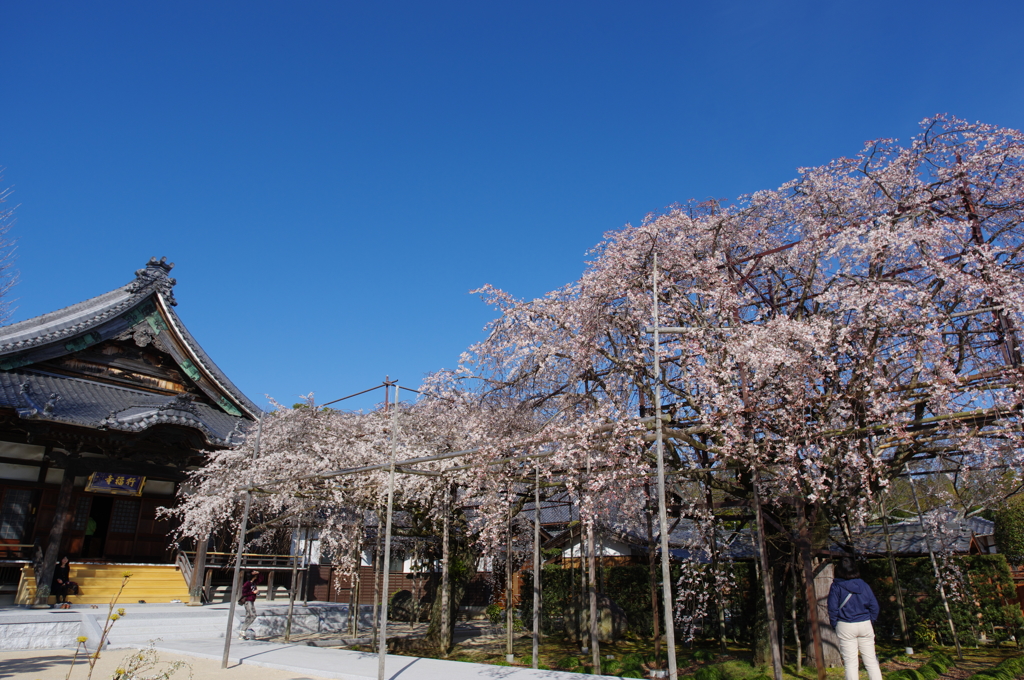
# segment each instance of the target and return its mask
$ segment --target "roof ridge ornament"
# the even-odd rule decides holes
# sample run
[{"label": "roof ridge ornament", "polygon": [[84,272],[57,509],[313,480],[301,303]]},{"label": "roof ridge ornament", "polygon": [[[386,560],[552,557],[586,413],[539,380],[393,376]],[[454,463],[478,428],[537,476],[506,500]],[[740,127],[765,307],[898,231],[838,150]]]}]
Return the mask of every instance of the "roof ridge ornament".
[{"label": "roof ridge ornament", "polygon": [[170,270],[175,266],[173,262],[168,263],[166,257],[157,258],[152,256],[145,267],[135,272],[136,280],[128,284],[128,290],[132,293],[137,293],[149,287],[155,287],[171,306],[178,305],[173,295],[173,288],[176,284],[176,279],[169,277]]},{"label": "roof ridge ornament", "polygon": [[177,394],[164,404],[158,407],[157,411],[173,410],[186,411],[194,414],[198,414],[197,408],[194,402],[196,396],[187,392],[183,392]]}]

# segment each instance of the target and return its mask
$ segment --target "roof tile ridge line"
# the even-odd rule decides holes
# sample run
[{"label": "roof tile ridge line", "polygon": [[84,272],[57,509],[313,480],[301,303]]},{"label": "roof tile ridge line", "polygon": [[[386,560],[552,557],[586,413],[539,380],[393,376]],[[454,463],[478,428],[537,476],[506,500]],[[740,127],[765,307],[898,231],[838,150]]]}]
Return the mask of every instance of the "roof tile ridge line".
[{"label": "roof tile ridge line", "polygon": [[191,417],[177,416],[162,416],[159,411],[149,415],[141,415],[131,423],[123,423],[117,420],[114,421],[115,425],[106,426],[125,431],[139,431],[147,429],[152,426],[151,421],[159,422],[169,420],[173,418],[180,420],[186,420],[194,422],[198,425],[197,429],[204,433],[210,441],[226,441],[226,439],[220,437],[203,421],[194,414],[190,414]]},{"label": "roof tile ridge line", "polygon": [[16,372],[31,373],[57,379],[80,382],[90,386],[102,387],[141,395],[152,396],[156,398],[174,398],[174,397],[107,383],[92,381],[82,378],[60,374],[28,367],[25,367],[6,372],[13,375]]},{"label": "roof tile ridge line", "polygon": [[[168,320],[178,336],[193,362],[205,369],[208,376],[223,392],[234,398],[238,405],[252,418],[258,420],[259,415],[251,411],[249,404],[258,409],[244,394],[235,394],[235,391],[242,393],[236,386],[234,391],[221,382],[207,364],[201,360],[196,349],[188,340],[189,334],[184,331],[184,325],[176,315],[171,312],[165,302],[161,293],[156,291],[155,296],[159,309]],[[209,359],[210,363],[215,363],[204,350],[203,352]],[[214,365],[218,372],[223,373],[215,364]],[[242,399],[238,399],[240,395]]]},{"label": "roof tile ridge line", "polygon": [[0,326],[0,330],[4,330],[25,324],[28,322],[43,316],[51,315],[56,315],[76,307],[85,305],[106,296],[112,295],[118,292],[127,292],[130,294],[132,292],[123,290],[132,284],[129,283],[105,292],[53,310],[24,319]]},{"label": "roof tile ridge line", "polygon": [[[234,403],[242,407],[244,411],[254,419],[258,419],[258,413],[264,413],[238,386],[234,384],[223,370],[216,363],[210,354],[206,352],[172,309],[165,307],[161,308],[167,312],[167,316],[177,331],[182,343],[189,351],[197,363],[204,368],[217,387],[233,398]],[[224,379],[219,379],[218,375]]]},{"label": "roof tile ridge line", "polygon": [[[37,345],[48,344],[72,336],[76,335],[86,328],[94,327],[103,323],[144,299],[152,292],[153,282],[143,285],[136,293],[127,290],[134,282],[130,282],[115,289],[48,313],[56,313],[119,291],[124,291],[130,296],[124,300],[107,308],[100,308],[100,311],[87,319],[66,328],[41,336],[16,342],[0,344],[0,353],[16,350],[23,350]],[[30,321],[37,316],[22,321]]]}]

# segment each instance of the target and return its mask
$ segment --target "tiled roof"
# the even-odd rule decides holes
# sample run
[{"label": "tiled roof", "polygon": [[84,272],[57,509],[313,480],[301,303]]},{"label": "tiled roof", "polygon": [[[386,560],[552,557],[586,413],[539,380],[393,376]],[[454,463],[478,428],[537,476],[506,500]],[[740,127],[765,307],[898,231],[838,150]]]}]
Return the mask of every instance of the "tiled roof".
[{"label": "tiled roof", "polygon": [[0,371],[0,408],[14,408],[22,419],[50,421],[88,428],[138,432],[159,424],[171,424],[197,429],[211,445],[228,446],[233,436],[249,424],[247,420],[227,414],[220,409],[191,399],[191,395],[166,396],[85,380],[26,369],[16,369],[9,371]]},{"label": "tiled roof", "polygon": [[253,419],[262,411],[238,389],[213,361],[189,332],[172,308],[176,303],[173,296],[174,279],[168,275],[173,265],[153,257],[144,269],[137,270],[135,280],[115,290],[65,308],[0,328],[0,370],[16,369],[74,351],[77,343],[86,346],[111,337],[143,322],[148,304],[155,311],[156,300],[172,327],[172,331],[185,347],[209,378]]},{"label": "tiled roof", "polygon": [[[926,522],[934,527],[929,530],[927,537],[931,542],[932,549],[937,552],[969,553],[972,536],[991,536],[994,532],[994,523],[979,517],[960,518],[946,508],[930,512]],[[915,519],[889,525],[890,542],[894,555],[923,555],[928,553],[928,541],[919,521]],[[887,552],[884,527],[880,525],[870,525],[851,533],[854,547],[858,554],[873,555],[883,555]],[[833,540],[838,541],[840,534],[833,530]],[[838,545],[833,549],[840,550]]]}]

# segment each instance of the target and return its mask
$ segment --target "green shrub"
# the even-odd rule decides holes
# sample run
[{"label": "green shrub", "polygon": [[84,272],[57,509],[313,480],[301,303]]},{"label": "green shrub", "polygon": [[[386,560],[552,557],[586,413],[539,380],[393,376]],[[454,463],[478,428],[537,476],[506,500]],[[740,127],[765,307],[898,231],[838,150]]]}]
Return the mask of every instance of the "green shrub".
[{"label": "green shrub", "polygon": [[1009,498],[1004,505],[997,510],[995,517],[995,532],[994,539],[1000,550],[1011,564],[1018,565],[1024,563],[1024,493]]},{"label": "green shrub", "polygon": [[572,656],[568,656],[558,660],[557,665],[561,668],[573,671],[578,670],[582,665],[578,657]]},{"label": "green shrub", "polygon": [[968,680],[1013,680],[1021,675],[1024,675],[1024,656],[1018,656],[1007,659],[992,667],[982,670],[969,677]]},{"label": "green shrub", "polygon": [[703,666],[696,671],[694,675],[694,680],[731,680],[722,665],[715,665],[711,665]]}]

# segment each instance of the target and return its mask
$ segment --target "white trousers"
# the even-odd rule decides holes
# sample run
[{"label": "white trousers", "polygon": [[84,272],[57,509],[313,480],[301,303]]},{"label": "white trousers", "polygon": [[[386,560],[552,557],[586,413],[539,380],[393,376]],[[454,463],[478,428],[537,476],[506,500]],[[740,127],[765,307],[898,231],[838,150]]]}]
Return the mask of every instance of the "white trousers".
[{"label": "white trousers", "polygon": [[845,669],[845,680],[858,680],[859,676],[858,663],[858,650],[870,680],[883,680],[875,652],[873,627],[870,620],[861,622],[852,623],[839,621],[836,630],[839,641],[839,646]]}]

